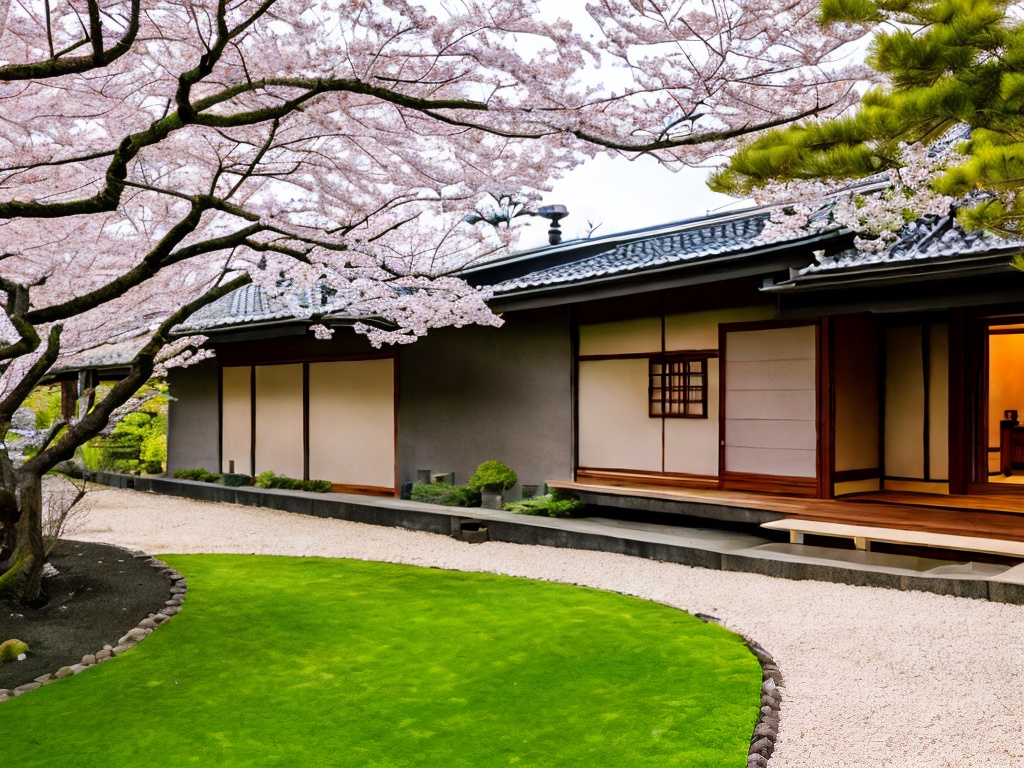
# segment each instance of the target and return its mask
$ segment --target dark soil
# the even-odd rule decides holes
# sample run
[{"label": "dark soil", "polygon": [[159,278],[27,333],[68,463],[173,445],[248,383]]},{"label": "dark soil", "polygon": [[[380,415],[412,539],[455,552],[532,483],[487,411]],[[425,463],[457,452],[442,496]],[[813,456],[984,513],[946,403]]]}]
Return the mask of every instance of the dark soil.
[{"label": "dark soil", "polygon": [[25,661],[0,664],[0,688],[12,689],[65,666],[80,663],[84,655],[96,653],[106,645],[113,645],[140,621],[163,607],[171,585],[167,577],[151,566],[147,559],[134,557],[129,551],[109,545],[62,540],[50,555],[50,563],[61,573],[43,582],[51,599],[45,607],[33,610],[21,606],[8,594],[0,594],[0,642],[16,637],[30,647]]}]

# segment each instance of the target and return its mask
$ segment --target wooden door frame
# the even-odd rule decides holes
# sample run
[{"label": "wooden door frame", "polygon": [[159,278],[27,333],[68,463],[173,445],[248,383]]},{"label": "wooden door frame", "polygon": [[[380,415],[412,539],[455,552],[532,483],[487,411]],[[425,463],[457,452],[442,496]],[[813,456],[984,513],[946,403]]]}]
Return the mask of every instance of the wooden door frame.
[{"label": "wooden door frame", "polygon": [[1011,311],[1007,313],[980,312],[968,313],[963,310],[954,310],[954,317],[958,316],[958,334],[962,336],[960,342],[957,388],[951,379],[950,408],[957,407],[955,419],[951,417],[950,432],[951,457],[956,450],[957,484],[953,485],[953,462],[951,461],[950,494],[983,494],[1024,495],[1024,486],[1006,483],[992,483],[988,481],[988,419],[990,379],[989,330],[992,325],[1024,323],[1024,314]]},{"label": "wooden door frame", "polygon": [[[832,326],[827,317],[721,323],[719,329],[719,489],[751,491],[823,498],[831,498],[834,492],[834,434],[833,351],[834,337]],[[797,327],[813,327],[815,331],[815,389],[816,475],[812,478],[778,476],[752,473],[731,472],[726,469],[726,420],[727,408],[726,383],[728,362],[727,335],[731,332],[770,330]]]}]

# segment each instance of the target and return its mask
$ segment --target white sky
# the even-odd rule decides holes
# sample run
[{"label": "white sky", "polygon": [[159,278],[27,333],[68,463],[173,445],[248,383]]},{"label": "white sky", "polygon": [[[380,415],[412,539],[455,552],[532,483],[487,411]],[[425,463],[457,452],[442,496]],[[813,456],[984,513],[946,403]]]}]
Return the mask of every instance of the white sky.
[{"label": "white sky", "polygon": [[[586,236],[588,221],[601,224],[593,236],[600,236],[702,216],[726,206],[743,207],[751,203],[710,191],[704,182],[709,169],[688,168],[675,172],[669,171],[652,158],[644,155],[632,161],[622,157],[598,156],[554,183],[552,191],[543,195],[542,205],[558,204],[566,205],[570,215],[561,222],[564,240]],[[531,217],[521,228],[518,250],[547,244],[548,220]]]}]

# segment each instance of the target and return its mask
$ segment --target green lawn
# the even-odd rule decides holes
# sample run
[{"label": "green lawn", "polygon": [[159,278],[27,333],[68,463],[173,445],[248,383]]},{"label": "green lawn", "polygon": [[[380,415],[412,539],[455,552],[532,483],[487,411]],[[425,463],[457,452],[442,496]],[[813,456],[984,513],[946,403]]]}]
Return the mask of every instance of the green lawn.
[{"label": "green lawn", "polygon": [[0,705],[0,753],[6,766],[292,766],[424,766],[480,768],[491,766],[743,766],[759,705],[760,665],[735,635],[676,610],[612,593],[512,578],[356,561],[246,556],[198,555],[163,558],[189,577],[190,592],[180,615],[122,658]]}]

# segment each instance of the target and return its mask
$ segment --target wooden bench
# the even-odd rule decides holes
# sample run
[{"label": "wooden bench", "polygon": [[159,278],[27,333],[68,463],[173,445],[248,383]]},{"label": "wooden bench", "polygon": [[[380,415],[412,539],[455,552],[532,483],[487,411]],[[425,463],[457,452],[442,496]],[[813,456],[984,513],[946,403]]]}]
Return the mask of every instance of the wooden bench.
[{"label": "wooden bench", "polygon": [[805,534],[852,539],[857,550],[869,551],[872,542],[930,547],[969,552],[978,552],[1013,557],[1024,558],[1024,542],[907,530],[787,518],[762,524],[761,528],[788,531],[791,543],[803,544]]}]

